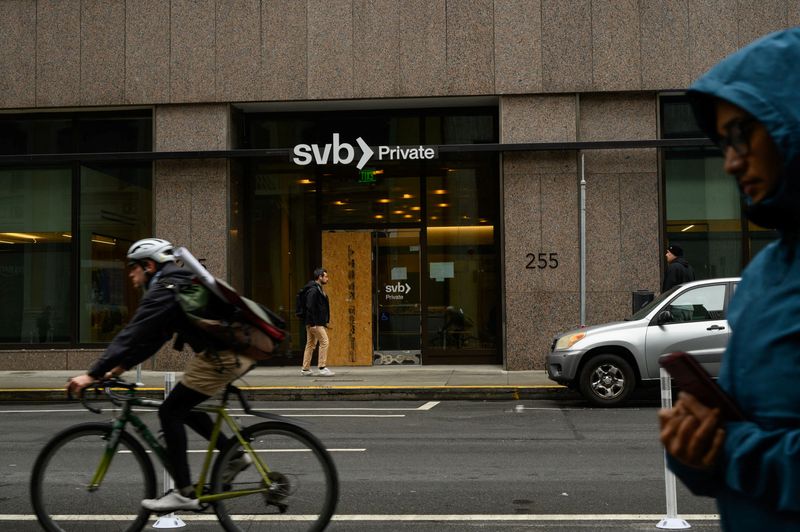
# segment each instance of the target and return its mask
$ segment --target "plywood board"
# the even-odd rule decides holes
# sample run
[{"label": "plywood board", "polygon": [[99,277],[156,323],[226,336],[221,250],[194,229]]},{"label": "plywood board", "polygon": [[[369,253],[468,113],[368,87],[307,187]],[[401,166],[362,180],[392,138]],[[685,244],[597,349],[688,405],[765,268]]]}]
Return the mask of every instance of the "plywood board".
[{"label": "plywood board", "polygon": [[322,233],[322,250],[323,266],[328,271],[329,281],[326,288],[331,308],[331,320],[328,332],[330,343],[327,364],[331,366],[364,365],[371,365],[373,352],[372,327],[372,244],[370,232],[354,232],[330,231]]}]

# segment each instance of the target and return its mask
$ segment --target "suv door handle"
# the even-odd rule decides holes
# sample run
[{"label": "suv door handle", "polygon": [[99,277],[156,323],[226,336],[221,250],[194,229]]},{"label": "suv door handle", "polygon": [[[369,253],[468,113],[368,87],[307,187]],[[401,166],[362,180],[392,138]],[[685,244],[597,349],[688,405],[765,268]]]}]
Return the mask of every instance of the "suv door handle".
[{"label": "suv door handle", "polygon": [[723,330],[726,328],[715,324],[707,328],[708,331],[719,330]]}]

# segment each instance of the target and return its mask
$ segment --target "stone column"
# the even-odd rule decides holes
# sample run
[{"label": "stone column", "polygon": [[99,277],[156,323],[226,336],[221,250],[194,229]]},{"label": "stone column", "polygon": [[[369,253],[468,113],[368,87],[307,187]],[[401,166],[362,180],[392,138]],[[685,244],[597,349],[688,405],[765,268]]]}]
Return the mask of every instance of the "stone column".
[{"label": "stone column", "polygon": [[[225,159],[177,159],[156,161],[153,189],[154,225],[155,236],[169,240],[177,246],[185,246],[199,259],[205,259],[204,263],[215,277],[228,280],[229,161]],[[230,149],[230,114],[227,104],[158,105],[155,112],[155,151],[201,151]],[[179,370],[190,353],[186,350],[182,356],[171,349],[163,348],[156,357],[155,367],[164,370]]]},{"label": "stone column", "polygon": [[[536,152],[532,153],[506,153],[503,158],[503,186],[506,323],[505,338],[505,367],[510,370],[541,369],[554,333],[577,325],[579,313],[578,182],[575,152]],[[502,97],[501,103],[501,143],[576,141],[576,97],[572,95]]]}]

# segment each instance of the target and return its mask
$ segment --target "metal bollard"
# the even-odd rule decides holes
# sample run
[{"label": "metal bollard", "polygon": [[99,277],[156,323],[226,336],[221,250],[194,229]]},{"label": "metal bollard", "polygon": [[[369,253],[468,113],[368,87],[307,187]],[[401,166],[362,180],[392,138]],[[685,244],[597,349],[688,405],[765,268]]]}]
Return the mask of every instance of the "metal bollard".
[{"label": "metal bollard", "polygon": [[[679,517],[677,513],[676,480],[675,475],[668,469],[666,461],[666,451],[664,451],[665,486],[666,502],[666,516],[657,523],[656,527],[662,529],[687,529],[692,527],[687,522]],[[662,408],[672,408],[672,396],[671,379],[668,373],[664,368],[660,368],[661,402]]]},{"label": "metal bollard", "polygon": [[[178,528],[187,526],[185,522],[172,512],[168,514],[160,516],[153,525],[153,528]],[[175,385],[175,372],[166,372],[165,377],[164,394],[165,400]],[[163,476],[163,483],[164,491],[167,492],[174,488],[174,481],[166,469],[164,467]]]}]

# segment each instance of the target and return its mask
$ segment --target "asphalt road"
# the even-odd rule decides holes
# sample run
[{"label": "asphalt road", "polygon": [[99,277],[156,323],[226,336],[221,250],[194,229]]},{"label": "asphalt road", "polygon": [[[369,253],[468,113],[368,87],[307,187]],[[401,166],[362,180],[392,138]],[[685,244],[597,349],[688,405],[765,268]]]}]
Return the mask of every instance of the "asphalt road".
[{"label": "asphalt road", "polygon": [[[336,519],[328,530],[346,531],[553,530],[653,530],[666,511],[663,452],[657,440],[656,403],[646,402],[622,409],[591,409],[579,401],[528,401],[359,402],[347,401],[262,403],[255,405],[310,423],[310,428],[332,451],[340,475],[341,493]],[[38,451],[57,430],[82,421],[102,420],[72,404],[24,405],[0,403],[0,529],[38,530],[30,505],[27,486],[32,464]],[[694,497],[678,484],[678,513],[697,530],[719,530],[713,500]],[[216,522],[198,521],[186,514],[187,530],[219,530]],[[190,448],[202,448],[201,440],[191,441]],[[147,414],[145,419],[157,425],[155,414]]]}]

